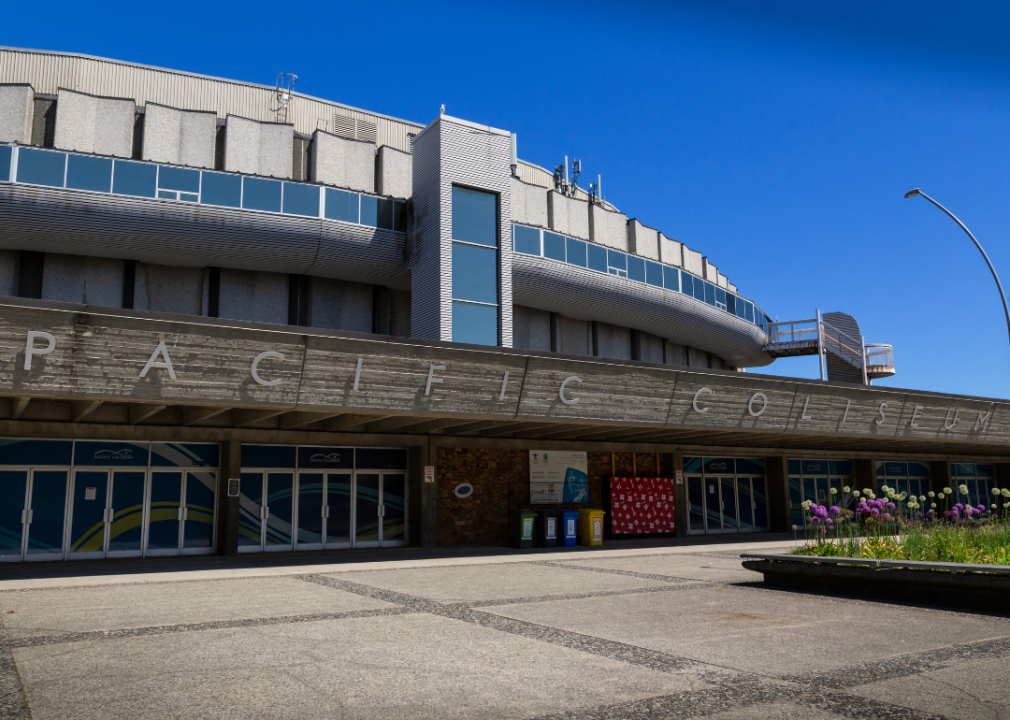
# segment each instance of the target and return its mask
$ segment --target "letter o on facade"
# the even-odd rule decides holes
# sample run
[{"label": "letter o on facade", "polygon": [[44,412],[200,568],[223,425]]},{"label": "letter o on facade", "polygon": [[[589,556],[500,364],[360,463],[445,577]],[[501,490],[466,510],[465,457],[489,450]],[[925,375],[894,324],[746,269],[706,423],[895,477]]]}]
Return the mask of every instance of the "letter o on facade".
[{"label": "letter o on facade", "polygon": [[696,392],[692,401],[692,406],[695,412],[702,414],[708,412],[710,408],[707,406],[703,408],[699,407],[698,402],[699,398],[703,393],[710,394],[714,394],[713,390],[703,387]]},{"label": "letter o on facade", "polygon": [[269,380],[265,380],[259,375],[258,368],[261,361],[268,358],[272,358],[284,361],[284,355],[278,352],[272,351],[266,351],[256,356],[251,365],[251,375],[254,381],[260,385],[265,386],[275,386],[281,383],[282,379]]},{"label": "letter o on facade", "polygon": [[580,400],[577,398],[567,398],[565,392],[567,386],[570,382],[574,382],[580,385],[583,383],[582,379],[576,376],[570,376],[563,381],[559,389],[559,398],[563,404],[570,405],[577,404]]},{"label": "letter o on facade", "polygon": [[[764,393],[758,392],[752,396],[748,404],[748,412],[751,417],[759,417],[764,413],[767,408],[768,402],[766,395]],[[762,402],[760,409],[756,411],[754,409],[754,403],[759,397]]]}]

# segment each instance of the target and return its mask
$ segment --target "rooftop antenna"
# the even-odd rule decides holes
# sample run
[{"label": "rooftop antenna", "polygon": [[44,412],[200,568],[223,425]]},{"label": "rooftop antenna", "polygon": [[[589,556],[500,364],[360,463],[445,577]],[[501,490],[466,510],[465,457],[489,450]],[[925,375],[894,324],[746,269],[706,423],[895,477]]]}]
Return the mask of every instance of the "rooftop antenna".
[{"label": "rooftop antenna", "polygon": [[298,76],[292,73],[287,73],[282,71],[278,73],[275,88],[275,99],[277,104],[274,109],[276,122],[288,122],[288,112],[289,104],[295,84],[298,80]]},{"label": "rooftop antenna", "polygon": [[518,176],[517,144],[517,137],[516,133],[511,133],[511,159],[510,163],[513,175]]},{"label": "rooftop antenna", "polygon": [[569,189],[571,197],[576,195],[578,187],[578,182],[581,171],[581,160],[575,158],[572,165],[572,181]]}]

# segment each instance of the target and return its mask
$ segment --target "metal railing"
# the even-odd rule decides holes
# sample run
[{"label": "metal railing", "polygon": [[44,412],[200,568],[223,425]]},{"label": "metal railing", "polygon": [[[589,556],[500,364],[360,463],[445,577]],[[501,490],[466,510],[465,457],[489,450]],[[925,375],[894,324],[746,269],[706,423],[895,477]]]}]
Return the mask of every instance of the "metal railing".
[{"label": "metal railing", "polygon": [[865,344],[864,349],[866,366],[868,375],[875,377],[884,377],[894,375],[895,373],[893,354],[893,346],[886,344]]},{"label": "metal railing", "polygon": [[768,335],[768,345],[797,345],[809,343],[816,344],[818,339],[818,323],[817,319],[792,321],[769,324]]}]

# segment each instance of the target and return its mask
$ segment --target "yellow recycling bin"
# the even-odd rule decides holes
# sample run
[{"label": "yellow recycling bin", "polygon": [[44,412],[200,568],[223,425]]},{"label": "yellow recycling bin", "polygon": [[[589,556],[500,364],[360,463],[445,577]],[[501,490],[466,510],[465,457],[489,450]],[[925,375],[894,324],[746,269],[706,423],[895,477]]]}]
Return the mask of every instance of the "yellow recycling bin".
[{"label": "yellow recycling bin", "polygon": [[605,511],[592,509],[579,509],[578,530],[579,544],[590,546],[602,546],[603,542],[603,526]]}]

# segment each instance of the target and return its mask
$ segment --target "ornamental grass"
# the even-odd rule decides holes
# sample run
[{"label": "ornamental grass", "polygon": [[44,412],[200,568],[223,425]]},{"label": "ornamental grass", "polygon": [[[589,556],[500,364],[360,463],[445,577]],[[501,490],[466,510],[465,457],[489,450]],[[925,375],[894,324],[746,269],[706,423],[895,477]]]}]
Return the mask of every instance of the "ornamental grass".
[{"label": "ornamental grass", "polygon": [[[792,553],[803,555],[979,564],[1010,565],[1010,489],[993,489],[990,506],[968,504],[969,491],[965,485],[922,496],[909,496],[885,485],[881,489],[881,497],[869,490],[859,491],[844,486],[841,493],[831,488],[831,505],[805,501],[803,505],[806,521],[804,533],[808,541]],[[802,529],[793,526],[794,533]]]}]

